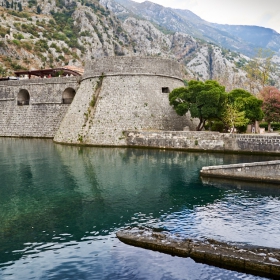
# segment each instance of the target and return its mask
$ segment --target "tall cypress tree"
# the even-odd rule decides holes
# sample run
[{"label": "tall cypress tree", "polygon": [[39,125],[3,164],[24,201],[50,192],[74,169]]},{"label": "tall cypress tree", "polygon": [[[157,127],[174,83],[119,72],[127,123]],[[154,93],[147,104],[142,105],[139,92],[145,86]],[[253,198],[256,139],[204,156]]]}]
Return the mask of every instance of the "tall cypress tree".
[{"label": "tall cypress tree", "polygon": [[20,13],[23,9],[22,10],[22,5],[20,1],[18,4],[18,9]]},{"label": "tall cypress tree", "polygon": [[41,9],[39,5],[37,7],[37,14],[40,14],[42,10]]}]

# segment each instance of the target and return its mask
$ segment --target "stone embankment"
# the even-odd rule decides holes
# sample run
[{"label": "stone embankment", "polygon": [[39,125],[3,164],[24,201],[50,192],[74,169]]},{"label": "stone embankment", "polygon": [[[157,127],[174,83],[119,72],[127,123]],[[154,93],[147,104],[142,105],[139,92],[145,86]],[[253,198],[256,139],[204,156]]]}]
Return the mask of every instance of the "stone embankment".
[{"label": "stone embankment", "polygon": [[257,135],[253,134],[234,134],[214,132],[180,131],[145,131],[126,131],[125,133],[127,146],[136,147],[144,147],[168,149],[175,149],[195,151],[227,152],[255,153],[264,154],[270,153],[272,154],[276,154],[280,153],[280,136]]},{"label": "stone embankment", "polygon": [[181,239],[177,237],[173,237],[167,233],[157,232],[146,229],[131,229],[118,232],[117,237],[124,243],[131,245],[161,252],[182,257],[190,257],[196,261],[216,266],[249,273],[256,275],[264,276],[279,279],[280,271],[280,249],[244,245],[233,245],[226,243],[220,242],[210,239],[203,241],[191,239]]},{"label": "stone embankment", "polygon": [[276,183],[276,184],[280,183],[280,159],[275,161],[270,161],[249,163],[235,164],[226,165],[214,166],[203,167],[201,171],[200,170],[200,175],[204,177],[212,177],[225,178],[239,180],[254,181],[272,183]]}]

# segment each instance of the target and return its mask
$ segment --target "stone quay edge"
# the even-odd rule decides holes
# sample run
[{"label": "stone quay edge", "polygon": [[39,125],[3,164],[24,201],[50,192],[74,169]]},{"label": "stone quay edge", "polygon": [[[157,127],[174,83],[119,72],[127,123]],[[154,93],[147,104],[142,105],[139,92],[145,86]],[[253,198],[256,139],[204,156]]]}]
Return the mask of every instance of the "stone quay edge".
[{"label": "stone quay edge", "polygon": [[177,236],[173,236],[166,232],[157,232],[150,229],[133,228],[120,231],[116,234],[119,240],[129,245],[157,251],[175,256],[184,257],[189,257],[198,262],[229,269],[253,274],[261,276],[270,277],[274,279],[279,279],[280,275],[280,249],[256,246],[229,244],[224,242],[220,242],[212,239],[200,240],[191,239],[191,238],[184,239]]}]

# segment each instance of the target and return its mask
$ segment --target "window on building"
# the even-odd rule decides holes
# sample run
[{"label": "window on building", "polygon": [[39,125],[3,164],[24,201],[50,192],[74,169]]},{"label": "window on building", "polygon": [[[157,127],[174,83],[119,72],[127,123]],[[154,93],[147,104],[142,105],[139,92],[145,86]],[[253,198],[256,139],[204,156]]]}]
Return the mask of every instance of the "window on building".
[{"label": "window on building", "polygon": [[170,93],[169,87],[162,87],[162,93]]}]

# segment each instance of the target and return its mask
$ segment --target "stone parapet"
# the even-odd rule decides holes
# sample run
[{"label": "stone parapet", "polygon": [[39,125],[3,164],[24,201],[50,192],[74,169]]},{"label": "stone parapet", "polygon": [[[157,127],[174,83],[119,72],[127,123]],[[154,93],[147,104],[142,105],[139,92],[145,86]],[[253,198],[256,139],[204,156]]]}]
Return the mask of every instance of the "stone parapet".
[{"label": "stone parapet", "polygon": [[159,58],[127,57],[108,57],[104,58],[98,59],[86,64],[85,71],[83,78],[84,79],[92,77],[98,77],[102,75],[110,76],[111,74],[112,76],[119,75],[117,76],[126,75],[145,75],[149,76],[154,75],[165,77],[171,77],[175,78],[182,79],[182,69],[179,63],[175,61],[164,59]]},{"label": "stone parapet", "polygon": [[77,83],[81,78],[82,77],[74,76],[72,77],[62,77],[46,78],[42,79],[44,78],[25,79],[16,80],[0,81],[0,86],[17,87],[25,85],[35,84],[39,85],[50,84],[58,84],[73,83]]}]

